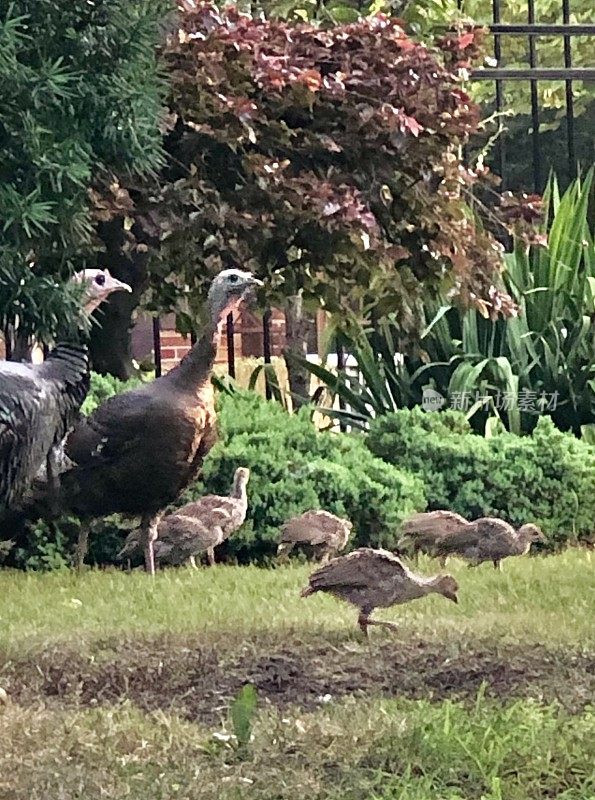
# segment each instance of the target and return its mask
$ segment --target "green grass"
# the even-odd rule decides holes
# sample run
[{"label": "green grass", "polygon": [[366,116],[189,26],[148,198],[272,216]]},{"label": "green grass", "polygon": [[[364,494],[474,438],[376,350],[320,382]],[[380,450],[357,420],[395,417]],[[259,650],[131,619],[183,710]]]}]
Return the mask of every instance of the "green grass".
[{"label": "green grass", "polygon": [[[199,571],[173,570],[159,574],[153,583],[142,573],[101,572],[36,574],[0,572],[0,682],[9,692],[9,702],[0,708],[0,800],[171,800],[303,800],[595,800],[595,725],[592,672],[595,608],[592,553],[574,549],[556,557],[509,559],[500,574],[487,565],[469,571],[458,561],[447,566],[461,584],[459,606],[436,596],[378,613],[379,617],[399,622],[398,634],[373,629],[368,643],[357,633],[354,610],[328,597],[298,598],[310,568],[298,564],[273,570],[227,567]],[[252,741],[240,752],[234,743],[229,707],[244,679],[259,685]],[[431,574],[436,565],[424,560],[419,570]]]},{"label": "green grass", "polygon": [[[0,650],[7,652],[58,640],[88,641],[109,635],[130,634],[206,634],[215,641],[235,641],[260,632],[282,637],[289,631],[308,637],[356,630],[354,609],[322,594],[303,601],[298,592],[306,583],[310,567],[302,565],[269,570],[247,567],[162,571],[153,582],[142,573],[88,571],[81,576],[69,572],[33,573],[0,572]],[[496,637],[503,641],[517,641],[579,645],[593,638],[595,597],[593,582],[595,558],[589,551],[576,549],[554,557],[511,559],[503,563],[503,572],[494,571],[489,564],[469,570],[459,561],[450,561],[446,570],[456,576],[460,584],[459,605],[455,605],[435,596],[378,613],[379,618],[398,620],[405,636],[414,632],[442,639],[447,634]],[[435,562],[423,561],[419,569],[428,574],[438,571]]]}]

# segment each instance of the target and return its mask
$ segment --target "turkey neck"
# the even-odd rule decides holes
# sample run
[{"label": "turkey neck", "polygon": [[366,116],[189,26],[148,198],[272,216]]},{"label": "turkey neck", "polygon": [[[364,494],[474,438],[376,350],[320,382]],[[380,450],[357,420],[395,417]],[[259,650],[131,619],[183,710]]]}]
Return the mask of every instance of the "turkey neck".
[{"label": "turkey neck", "polygon": [[203,334],[177,366],[163,377],[167,380],[171,380],[177,387],[189,390],[199,390],[210,378],[215,361],[223,322],[210,320]]},{"label": "turkey neck", "polygon": [[231,498],[239,500],[247,506],[247,493],[246,480],[243,478],[239,478],[234,481],[230,495]]}]

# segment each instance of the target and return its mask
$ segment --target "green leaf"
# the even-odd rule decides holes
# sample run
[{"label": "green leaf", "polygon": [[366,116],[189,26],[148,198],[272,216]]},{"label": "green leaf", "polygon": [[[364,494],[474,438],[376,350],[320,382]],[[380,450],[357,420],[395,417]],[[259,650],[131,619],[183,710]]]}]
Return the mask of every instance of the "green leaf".
[{"label": "green leaf", "polygon": [[257,707],[257,692],[255,687],[250,684],[246,684],[242,688],[232,703],[230,708],[230,712],[233,729],[234,734],[240,747],[244,749],[250,742],[254,715]]}]

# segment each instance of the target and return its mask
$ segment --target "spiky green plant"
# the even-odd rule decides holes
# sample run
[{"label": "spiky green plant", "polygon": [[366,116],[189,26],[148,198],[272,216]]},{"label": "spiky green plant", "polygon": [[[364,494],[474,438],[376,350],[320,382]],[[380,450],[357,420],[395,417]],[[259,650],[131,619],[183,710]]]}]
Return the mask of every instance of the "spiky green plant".
[{"label": "spiky green plant", "polygon": [[426,306],[427,325],[421,336],[423,355],[400,358],[390,318],[350,339],[347,347],[357,363],[356,372],[336,374],[320,365],[308,366],[348,408],[330,411],[356,427],[367,427],[368,419],[396,409],[421,404],[424,387],[432,387],[453,405],[464,408],[477,430],[492,429],[498,419],[511,431],[519,433],[532,430],[540,414],[547,412],[561,429],[579,433],[595,423],[595,230],[589,223],[589,202],[592,195],[594,171],[592,167],[584,177],[576,180],[561,197],[556,178],[551,176],[544,198],[545,219],[537,233],[547,237],[547,243],[528,246],[522,238],[515,241],[513,251],[506,255],[502,281],[519,306],[519,316],[491,321],[475,310],[464,312],[447,304]]}]

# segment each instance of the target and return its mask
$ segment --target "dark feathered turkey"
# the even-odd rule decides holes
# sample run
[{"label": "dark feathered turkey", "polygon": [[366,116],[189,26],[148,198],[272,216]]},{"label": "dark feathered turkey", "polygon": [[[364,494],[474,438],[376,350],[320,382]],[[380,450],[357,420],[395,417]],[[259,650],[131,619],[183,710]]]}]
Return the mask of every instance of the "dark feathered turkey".
[{"label": "dark feathered turkey", "polygon": [[[87,347],[83,344],[62,344],[58,344],[42,364],[4,362],[0,363],[0,514],[17,505],[41,468],[46,466],[49,480],[55,480],[54,458],[57,449],[76,419],[89,387],[89,363]],[[84,311],[89,314],[111,293],[118,290],[130,291],[130,287],[111,277],[107,270],[87,270],[77,274],[73,280],[87,283]]]},{"label": "dark feathered turkey", "polygon": [[[210,319],[202,336],[180,363],[167,374],[148,384],[110,398],[77,425],[67,440],[65,452],[72,465],[61,477],[61,505],[83,519],[118,513],[141,517],[147,571],[154,572],[153,543],[157,537],[160,514],[198,474],[204,458],[216,440],[216,418],[211,374],[217,351],[221,327],[226,317],[255,285],[260,284],[250,273],[232,269],[223,271],[214,279],[209,292]],[[78,551],[79,566],[86,549],[87,528],[83,528]]]},{"label": "dark feathered turkey", "polygon": [[405,603],[432,593],[439,593],[456,603],[458,586],[454,578],[448,575],[429,577],[417,575],[410,571],[401,560],[390,552],[382,549],[360,548],[351,553],[334,559],[310,575],[309,584],[301,593],[302,598],[318,592],[328,593],[357,607],[359,611],[358,625],[366,636],[368,626],[373,625],[395,628],[395,624],[369,619],[375,608],[383,608]]},{"label": "dark feathered turkey", "polygon": [[[245,520],[248,506],[247,487],[250,473],[247,468],[238,468],[235,473],[232,489],[229,496],[206,495],[198,500],[184,505],[162,518],[158,526],[158,537],[154,546],[156,561],[162,564],[177,566],[189,561],[195,567],[194,557],[206,552],[210,565],[215,564],[214,549],[241,527]],[[133,531],[127,538],[118,558],[135,560],[143,555],[143,542],[139,531]]]}]

